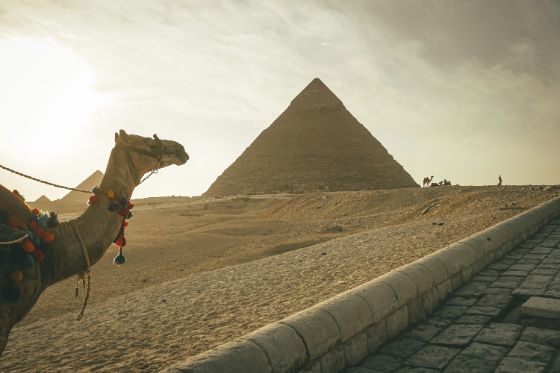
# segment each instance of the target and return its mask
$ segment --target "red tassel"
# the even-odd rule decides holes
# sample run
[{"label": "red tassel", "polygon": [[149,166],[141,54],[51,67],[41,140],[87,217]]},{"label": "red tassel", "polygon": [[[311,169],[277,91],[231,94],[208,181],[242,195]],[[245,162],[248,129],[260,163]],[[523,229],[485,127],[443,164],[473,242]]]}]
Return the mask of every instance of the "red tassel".
[{"label": "red tassel", "polygon": [[41,250],[35,250],[33,253],[34,256],[37,261],[41,263],[43,262],[45,255]]}]

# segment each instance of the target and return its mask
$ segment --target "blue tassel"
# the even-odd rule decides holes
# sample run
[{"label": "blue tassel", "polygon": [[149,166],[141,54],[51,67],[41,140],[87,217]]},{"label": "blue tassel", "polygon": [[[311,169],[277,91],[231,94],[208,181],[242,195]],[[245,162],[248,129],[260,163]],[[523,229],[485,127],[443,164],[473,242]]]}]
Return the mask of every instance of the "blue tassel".
[{"label": "blue tassel", "polygon": [[117,266],[125,264],[125,258],[123,254],[122,253],[122,248],[119,249],[119,254],[116,256],[115,257],[113,261],[113,264],[117,265]]}]

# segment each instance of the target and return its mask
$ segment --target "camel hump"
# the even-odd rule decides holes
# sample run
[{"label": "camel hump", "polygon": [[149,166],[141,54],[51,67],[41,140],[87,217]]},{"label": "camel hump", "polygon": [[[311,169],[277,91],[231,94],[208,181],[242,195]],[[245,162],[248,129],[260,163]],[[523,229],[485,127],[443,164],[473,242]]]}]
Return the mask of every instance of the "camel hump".
[{"label": "camel hump", "polygon": [[3,215],[11,217],[17,224],[18,228],[27,229],[27,222],[29,222],[31,218],[31,211],[30,207],[26,204],[22,197],[10,190],[6,188],[2,185],[0,185],[0,212],[4,212],[0,216],[0,220]]}]

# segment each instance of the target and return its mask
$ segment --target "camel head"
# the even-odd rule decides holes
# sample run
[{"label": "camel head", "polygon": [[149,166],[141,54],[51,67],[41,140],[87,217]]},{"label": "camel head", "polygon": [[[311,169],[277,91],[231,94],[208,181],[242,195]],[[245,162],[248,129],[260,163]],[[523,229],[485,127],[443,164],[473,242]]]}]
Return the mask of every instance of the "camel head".
[{"label": "camel head", "polygon": [[121,147],[127,155],[131,164],[140,177],[149,171],[163,168],[173,164],[177,165],[181,165],[186,163],[189,157],[182,145],[174,141],[168,140],[161,140],[154,133],[153,138],[149,138],[131,134],[127,134],[124,130],[120,130],[119,133],[115,133],[115,139],[116,147]]}]

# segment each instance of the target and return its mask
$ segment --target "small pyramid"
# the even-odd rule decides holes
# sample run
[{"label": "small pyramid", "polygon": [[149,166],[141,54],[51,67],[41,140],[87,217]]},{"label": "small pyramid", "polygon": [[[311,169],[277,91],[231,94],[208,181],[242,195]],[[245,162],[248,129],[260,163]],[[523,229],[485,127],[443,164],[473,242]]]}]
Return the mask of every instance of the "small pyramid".
[{"label": "small pyramid", "polygon": [[[104,175],[101,171],[97,170],[77,186],[74,188],[82,190],[91,191],[95,186],[99,186]],[[57,202],[68,203],[77,203],[75,202],[83,203],[88,200],[88,195],[81,192],[71,191],[61,199]]]},{"label": "small pyramid", "polygon": [[38,199],[31,203],[36,204],[44,204],[53,202],[49,199],[49,198],[44,195],[41,195]]},{"label": "small pyramid", "polygon": [[45,195],[41,195],[37,200],[28,203],[31,207],[36,208],[43,210],[48,211],[52,209],[54,205],[52,201],[47,197]]},{"label": "small pyramid", "polygon": [[387,189],[418,186],[413,179],[404,169],[371,134],[362,124],[357,121],[333,92],[320,79],[315,78],[301,93],[294,98],[286,110],[266,129],[262,132],[234,163],[227,168],[210,187],[204,196],[222,196],[240,194],[263,194],[285,192],[361,190],[374,189]]}]

